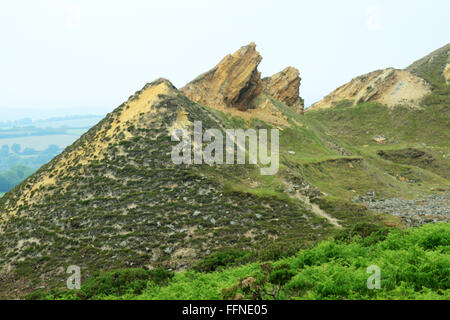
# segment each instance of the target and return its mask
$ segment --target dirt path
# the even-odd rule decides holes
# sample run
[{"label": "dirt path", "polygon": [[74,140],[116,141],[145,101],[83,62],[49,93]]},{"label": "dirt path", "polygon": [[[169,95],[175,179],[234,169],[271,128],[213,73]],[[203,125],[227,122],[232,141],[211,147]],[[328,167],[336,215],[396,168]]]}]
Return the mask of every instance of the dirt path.
[{"label": "dirt path", "polygon": [[307,204],[310,208],[313,213],[328,220],[329,223],[338,228],[342,228],[343,227],[339,224],[339,220],[333,217],[324,211],[316,204],[310,202],[310,198],[301,194],[297,191],[296,191],[295,195],[291,195],[289,196],[297,199]]}]

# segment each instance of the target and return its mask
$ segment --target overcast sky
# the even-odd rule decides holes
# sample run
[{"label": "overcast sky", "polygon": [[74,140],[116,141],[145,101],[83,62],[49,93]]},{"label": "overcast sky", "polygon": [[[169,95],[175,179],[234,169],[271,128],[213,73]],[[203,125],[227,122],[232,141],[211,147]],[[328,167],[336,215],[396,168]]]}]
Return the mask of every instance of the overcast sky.
[{"label": "overcast sky", "polygon": [[412,62],[449,42],[450,28],[450,0],[417,1],[411,0],[370,1],[360,0],[271,1],[230,0],[128,1],[96,0],[87,1],[41,0],[0,1],[0,121],[10,118],[30,116],[37,118],[53,115],[93,113],[100,114],[111,111],[148,82],[160,77],[168,78],[175,86],[180,87],[218,63],[222,57],[253,40],[264,59],[258,67],[264,77],[270,75],[289,65],[299,68],[302,77],[301,94],[308,106],[355,76],[386,67],[404,68]]}]

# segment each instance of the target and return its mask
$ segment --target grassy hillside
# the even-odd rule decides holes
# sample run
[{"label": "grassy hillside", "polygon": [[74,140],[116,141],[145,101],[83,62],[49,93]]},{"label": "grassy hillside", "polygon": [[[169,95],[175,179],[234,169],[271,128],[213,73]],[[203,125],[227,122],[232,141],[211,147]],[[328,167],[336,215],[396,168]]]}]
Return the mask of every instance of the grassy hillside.
[{"label": "grassy hillside", "polygon": [[[444,81],[442,74],[444,54],[440,54],[427,63],[416,64],[414,71],[432,84],[432,92],[424,98],[420,109],[401,106],[391,108],[372,102],[352,106],[345,100],[331,108],[306,112],[304,121],[324,135],[335,139],[355,157],[360,159],[353,162],[352,166],[339,165],[336,161],[332,164],[323,163],[310,169],[306,176],[319,187],[322,181],[322,190],[343,197],[351,197],[353,193],[369,189],[384,197],[398,197],[417,198],[435,191],[436,189],[449,190],[450,166],[450,88]],[[374,139],[377,135],[385,138],[385,143],[377,143]],[[325,181],[326,176],[334,178]],[[339,181],[334,185],[334,181]]]},{"label": "grassy hillside", "polygon": [[[13,271],[4,276],[0,292],[28,291],[43,283],[48,287],[64,285],[60,280],[65,277],[64,265],[77,264],[84,268],[88,275],[104,268],[118,268],[130,266],[164,266],[176,269],[184,268],[210,253],[226,248],[247,250],[274,246],[276,251],[283,248],[306,246],[330,235],[334,229],[325,219],[316,215],[304,204],[286,194],[283,176],[260,178],[259,168],[249,165],[230,166],[224,171],[222,166],[196,165],[174,165],[170,158],[170,149],[176,142],[171,141],[169,128],[185,113],[188,121],[202,120],[205,128],[218,128],[242,125],[241,120],[229,118],[194,103],[178,93],[169,82],[155,82],[133,96],[75,143],[32,176],[0,199],[0,211],[3,215],[0,224],[0,266],[12,266]],[[167,91],[166,95],[148,96],[153,90]],[[154,99],[153,112],[148,111],[147,99]],[[147,112],[137,113],[140,107]]]},{"label": "grassy hillside", "polygon": [[[138,107],[145,88],[116,110],[55,159],[0,200],[0,208],[11,210],[12,203],[19,214],[11,216],[0,238],[0,264],[13,266],[14,273],[9,273],[2,289],[9,294],[14,287],[18,294],[32,290],[43,284],[48,288],[59,288],[65,279],[64,266],[71,264],[81,265],[88,277],[101,270],[137,266],[163,267],[178,270],[192,267],[199,260],[225,250],[250,251],[246,261],[270,260],[289,256],[360,222],[376,226],[402,225],[397,217],[369,211],[364,205],[351,203],[352,198],[375,191],[377,197],[400,197],[413,198],[438,190],[447,190],[450,184],[445,174],[448,163],[441,152],[448,152],[446,109],[438,105],[440,116],[436,117],[432,109],[424,109],[424,120],[413,130],[409,124],[401,130],[404,121],[418,121],[416,111],[395,114],[377,105],[364,105],[353,108],[344,107],[299,115],[280,102],[273,101],[291,125],[280,129],[280,169],[275,176],[261,176],[258,167],[250,165],[228,166],[225,171],[220,165],[175,166],[171,163],[169,150],[173,144],[167,131],[185,112],[189,121],[202,120],[205,128],[271,128],[270,124],[257,119],[247,121],[194,103],[175,92],[165,96],[154,107],[160,112],[137,114],[133,120],[124,120],[124,115]],[[408,147],[424,150],[433,160],[434,169],[408,160],[397,161],[399,154],[390,152]],[[384,121],[373,120],[382,132],[363,125],[371,112],[375,118],[385,116]],[[378,145],[370,139],[374,132],[388,136],[387,145]],[[443,136],[437,137],[418,128],[432,122],[431,130]],[[398,143],[394,143],[389,133],[393,126],[398,126]],[[377,154],[382,149],[389,156]],[[54,181],[46,185],[41,181]]]},{"label": "grassy hillside", "polygon": [[[202,263],[218,268],[208,273],[191,270],[174,274],[161,269],[150,271],[139,269],[126,269],[104,273],[98,273],[85,282],[80,291],[55,291],[48,293],[39,290],[26,298],[33,299],[234,299],[421,299],[450,299],[450,223],[441,223],[408,230],[366,229],[357,224],[350,230],[342,232],[333,239],[321,243],[311,249],[303,250],[288,258],[262,263],[258,262],[232,267],[233,259],[226,266],[226,259],[205,259]],[[368,290],[367,283],[369,266],[378,266],[380,271],[380,289]]]},{"label": "grassy hillside", "polygon": [[[159,96],[160,101],[152,107],[159,112],[133,113],[134,119],[124,117],[138,108],[151,86],[133,96],[75,143],[0,200],[0,212],[18,212],[9,217],[0,236],[0,265],[12,267],[0,291],[23,293],[45,284],[46,288],[60,287],[65,279],[64,267],[69,264],[81,265],[87,277],[100,270],[136,266],[166,267],[177,270],[188,268],[202,258],[223,250],[242,250],[251,252],[248,261],[285,257],[328,237],[358,221],[377,225],[398,224],[397,218],[369,211],[362,205],[352,205],[346,200],[337,203],[330,198],[327,204],[332,214],[324,213],[317,204],[309,205],[308,200],[322,197],[321,185],[306,177],[312,165],[337,159],[342,160],[344,168],[354,157],[345,156],[337,143],[279,101],[278,105],[292,126],[282,128],[280,136],[280,169],[275,176],[261,176],[258,166],[250,165],[230,165],[224,170],[221,165],[174,165],[170,159],[171,141],[168,131],[174,122],[180,121],[180,114],[186,114],[189,121],[202,120],[205,128],[271,128],[271,125],[257,119],[247,121],[194,103],[171,89],[170,94]],[[362,194],[375,183],[357,189]],[[336,187],[336,195],[341,194],[344,187]],[[153,86],[164,85],[157,81]]]},{"label": "grassy hillside", "polygon": [[312,111],[306,113],[305,117],[314,121],[324,129],[326,133],[339,138],[351,145],[357,147],[365,145],[373,146],[377,144],[371,140],[376,135],[381,135],[385,137],[389,145],[414,145],[431,144],[437,146],[446,147],[450,147],[450,135],[449,131],[444,129],[450,127],[450,110],[449,105],[443,103],[435,104],[431,104],[424,108],[419,110],[406,107],[388,108],[380,104],[371,102],[362,104],[355,107],[347,106],[345,102],[335,107],[324,110]]},{"label": "grassy hillside", "polygon": [[431,53],[423,58],[415,62],[405,69],[406,70],[418,75],[430,83],[436,88],[445,83],[444,79],[442,74],[445,67],[449,60],[450,44],[448,44]]},{"label": "grassy hillside", "polygon": [[[256,118],[245,119],[191,102],[166,80],[160,79],[145,86],[58,156],[0,199],[0,296],[18,297],[45,285],[47,291],[62,289],[67,278],[65,267],[76,264],[82,268],[86,286],[81,292],[55,297],[104,298],[113,297],[152,298],[229,298],[239,294],[247,298],[268,298],[267,291],[279,298],[371,298],[402,297],[419,298],[448,296],[448,267],[448,224],[425,227],[417,231],[400,231],[401,227],[412,224],[406,218],[369,210],[364,198],[371,202],[386,199],[412,199],[420,205],[440,209],[434,201],[426,205],[422,198],[428,195],[443,195],[450,190],[450,127],[449,88],[438,79],[420,109],[401,106],[391,108],[375,103],[364,103],[351,108],[345,100],[331,108],[299,114],[279,101],[272,100],[285,125],[276,126],[280,131],[280,166],[276,175],[262,176],[257,165],[175,165],[171,159],[171,149],[177,143],[170,139],[175,127],[192,128],[194,121],[203,121],[203,129],[214,128],[223,133],[228,128],[255,128],[274,129],[275,125]],[[369,263],[379,265],[386,276],[383,291],[364,290],[365,269]],[[386,226],[399,227],[385,240]],[[445,214],[426,221],[449,221]],[[419,275],[422,267],[425,275],[435,274],[434,280]],[[237,279],[254,277],[236,287]],[[385,143],[374,142],[375,135],[384,137]],[[317,243],[332,237],[336,238],[313,248]]]}]

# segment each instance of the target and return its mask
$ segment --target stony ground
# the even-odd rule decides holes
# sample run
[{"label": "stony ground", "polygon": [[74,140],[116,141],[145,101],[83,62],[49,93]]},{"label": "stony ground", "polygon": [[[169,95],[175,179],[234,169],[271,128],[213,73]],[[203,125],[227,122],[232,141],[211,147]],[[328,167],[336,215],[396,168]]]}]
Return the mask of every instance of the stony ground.
[{"label": "stony ground", "polygon": [[434,194],[420,199],[410,200],[397,198],[383,199],[376,199],[371,195],[369,195],[355,199],[356,202],[364,203],[369,209],[379,212],[387,213],[401,217],[406,222],[408,226],[417,226],[430,223],[445,221],[450,221],[450,192],[439,194]]}]

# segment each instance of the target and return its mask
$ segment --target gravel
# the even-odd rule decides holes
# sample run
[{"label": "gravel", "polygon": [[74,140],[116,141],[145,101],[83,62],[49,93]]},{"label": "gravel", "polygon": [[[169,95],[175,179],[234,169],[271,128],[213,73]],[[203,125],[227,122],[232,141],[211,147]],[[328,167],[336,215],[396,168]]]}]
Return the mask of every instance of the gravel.
[{"label": "gravel", "polygon": [[382,212],[401,217],[409,226],[418,226],[429,223],[442,222],[450,221],[450,193],[448,192],[443,194],[434,194],[430,196],[419,199],[412,200],[396,198],[384,199],[376,199],[371,195],[360,197],[354,199],[355,202],[364,203],[368,209],[379,212]]}]

